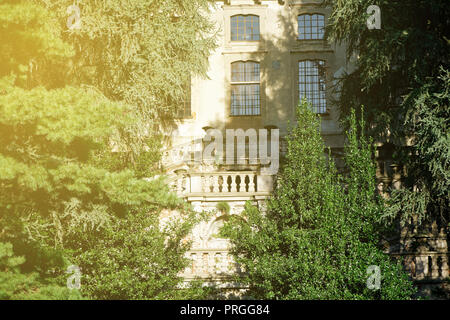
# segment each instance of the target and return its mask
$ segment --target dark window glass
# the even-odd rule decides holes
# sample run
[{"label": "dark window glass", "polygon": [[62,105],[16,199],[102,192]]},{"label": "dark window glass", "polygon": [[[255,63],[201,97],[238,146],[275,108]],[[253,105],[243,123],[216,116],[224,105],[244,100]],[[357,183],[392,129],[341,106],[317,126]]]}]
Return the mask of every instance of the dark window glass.
[{"label": "dark window glass", "polygon": [[239,61],[241,62],[235,62],[231,64],[231,115],[235,116],[246,115],[260,115],[260,67],[259,63],[250,61],[246,62]]},{"label": "dark window glass", "polygon": [[326,97],[325,76],[324,61],[320,60],[306,60],[299,62],[299,98],[301,99],[306,98],[311,104],[314,112],[319,113],[326,113]]},{"label": "dark window glass", "polygon": [[303,40],[318,40],[323,39],[324,35],[324,28],[325,26],[324,15],[318,14],[313,14],[311,15],[307,14],[303,14],[298,16],[298,39]]},{"label": "dark window glass", "polygon": [[259,21],[259,17],[254,15],[239,15],[231,17],[231,41],[256,41],[260,40]]}]

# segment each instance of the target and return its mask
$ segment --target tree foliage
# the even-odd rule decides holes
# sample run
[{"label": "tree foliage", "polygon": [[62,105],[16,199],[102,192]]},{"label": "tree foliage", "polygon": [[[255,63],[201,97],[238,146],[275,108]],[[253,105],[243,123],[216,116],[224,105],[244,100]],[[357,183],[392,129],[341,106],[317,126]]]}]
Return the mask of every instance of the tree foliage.
[{"label": "tree foliage", "polygon": [[[366,107],[366,118],[369,124],[370,133],[377,141],[394,144],[395,149],[393,155],[395,162],[407,168],[407,176],[404,181],[404,189],[392,192],[391,210],[386,216],[389,220],[398,219],[402,223],[409,222],[414,215],[418,222],[436,220],[449,221],[448,193],[449,179],[448,174],[450,161],[448,123],[450,117],[448,84],[450,53],[450,25],[448,1],[440,0],[371,1],[367,0],[328,0],[324,3],[333,7],[327,32],[329,39],[348,44],[348,56],[354,66],[343,79],[338,103],[342,119],[346,119],[352,109],[362,104]],[[381,30],[369,30],[366,25],[367,16],[366,9],[374,4],[381,8]]]},{"label": "tree foliage", "polygon": [[0,300],[19,300],[23,299],[40,300],[45,300],[49,299],[58,300],[77,300],[82,299],[79,290],[73,290],[60,286],[49,279],[42,279],[36,272],[28,273],[23,273],[20,267],[25,261],[24,256],[15,256],[12,244],[0,242]]},{"label": "tree foliage", "polygon": [[[73,45],[75,52],[72,77],[79,82],[95,86],[110,99],[123,101],[135,107],[146,120],[159,124],[162,119],[171,119],[176,115],[186,98],[186,86],[192,76],[206,75],[208,59],[211,50],[215,48],[215,31],[208,15],[212,2],[208,0],[170,0],[162,2],[157,0],[128,1],[124,0],[106,0],[98,1],[91,0],[78,2],[81,18],[81,27],[66,33],[64,38]],[[68,17],[67,7],[74,3],[70,0],[61,0],[53,1],[39,0],[59,16],[61,22],[65,24]]]},{"label": "tree foliage", "polygon": [[[177,275],[187,263],[184,254],[189,246],[184,240],[196,218],[189,208],[169,190],[163,178],[157,178],[155,169],[159,151],[158,137],[151,133],[144,114],[138,107],[147,108],[149,113],[159,114],[156,110],[165,97],[154,93],[159,81],[168,75],[174,82],[165,82],[165,92],[179,92],[177,85],[182,69],[163,69],[177,59],[184,59],[194,72],[199,71],[192,64],[201,65],[206,50],[196,57],[192,46],[176,55],[177,49],[185,46],[184,24],[166,21],[156,7],[156,2],[85,2],[83,24],[90,27],[77,34],[65,30],[67,1],[18,1],[0,0],[0,57],[2,61],[0,68],[0,239],[5,256],[17,255],[21,257],[1,265],[4,298],[26,298],[50,297],[75,298],[81,295],[67,291],[65,269],[70,264],[80,264],[82,268],[81,293],[88,298],[144,299],[181,297],[177,287],[182,281]],[[168,226],[159,223],[162,210],[177,210],[180,217]],[[86,70],[89,56],[95,60],[93,72],[80,74]],[[186,17],[193,18],[192,14],[203,2],[199,1],[198,5],[187,8]],[[156,63],[153,70],[147,69],[139,58]],[[202,295],[202,290],[186,291],[185,297]],[[126,45],[141,47],[136,53],[125,52]],[[153,11],[161,20],[146,20]],[[157,46],[169,44],[165,53]],[[193,40],[192,44],[198,51],[201,45]],[[204,24],[195,24],[191,30],[199,28]],[[152,56],[155,52],[161,55],[158,60]],[[147,33],[157,38],[146,38]],[[11,290],[18,285],[20,291]]]},{"label": "tree foliage", "polygon": [[[239,279],[249,286],[249,295],[258,299],[409,299],[413,291],[411,284],[399,263],[393,262],[378,246],[381,228],[378,222],[383,206],[375,192],[375,167],[372,159],[373,151],[370,141],[357,133],[364,124],[357,126],[355,116],[352,117],[345,157],[349,172],[345,177],[338,175],[333,162],[328,160],[324,153],[324,144],[321,137],[319,118],[309,110],[307,103],[299,105],[297,116],[297,126],[292,129],[287,139],[288,146],[285,166],[280,174],[273,198],[268,200],[266,211],[247,203],[243,219],[234,219],[226,225],[223,231],[231,239],[236,260],[244,268],[244,275]],[[371,290],[366,286],[368,277],[367,270],[372,264],[381,268],[381,285],[379,290]]]}]

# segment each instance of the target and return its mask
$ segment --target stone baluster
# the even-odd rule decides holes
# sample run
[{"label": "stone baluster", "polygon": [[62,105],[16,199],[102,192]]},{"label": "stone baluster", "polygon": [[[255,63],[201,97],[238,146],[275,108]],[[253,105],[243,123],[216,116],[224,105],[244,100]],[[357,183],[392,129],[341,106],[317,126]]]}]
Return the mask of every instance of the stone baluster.
[{"label": "stone baluster", "polygon": [[208,176],[207,179],[207,191],[210,192],[211,192],[211,187],[213,187],[212,178],[212,176]]},{"label": "stone baluster", "polygon": [[197,259],[197,255],[196,253],[192,253],[191,255],[192,263],[192,274],[196,274],[197,273],[198,263]]},{"label": "stone baluster", "polygon": [[437,261],[438,263],[438,256],[431,256],[432,260],[432,264],[431,275],[432,279],[435,279],[439,277],[439,267]]},{"label": "stone baluster", "polygon": [[248,176],[249,178],[248,192],[256,192],[256,187],[254,182],[255,174],[251,174]]},{"label": "stone baluster", "polygon": [[224,252],[222,252],[221,255],[221,264],[220,269],[221,273],[227,273],[228,271],[228,263],[227,254]]},{"label": "stone baluster", "polygon": [[212,192],[214,191],[213,186],[214,188],[213,183],[213,176],[210,175],[206,177],[207,185],[207,189],[206,187],[207,192]]},{"label": "stone baluster", "polygon": [[201,269],[203,274],[207,274],[209,270],[209,263],[208,254],[209,253],[205,252],[203,254],[202,252],[202,257],[201,264],[202,262],[202,267]]},{"label": "stone baluster", "polygon": [[220,192],[219,185],[219,180],[220,176],[218,175],[214,176],[213,175],[214,183],[213,188],[214,192]]},{"label": "stone baluster", "polygon": [[231,179],[231,188],[230,192],[237,192],[237,185],[236,181],[237,175],[230,175]]},{"label": "stone baluster", "polygon": [[416,279],[420,280],[424,279],[427,274],[428,268],[428,264],[426,258],[426,257],[421,256],[417,256],[416,259]]},{"label": "stone baluster", "polygon": [[201,179],[202,192],[206,193],[206,192],[210,191],[209,190],[207,186],[208,182],[207,184],[207,178],[204,176],[202,176]]},{"label": "stone baluster", "polygon": [[216,176],[212,175],[210,175],[209,180],[209,190],[212,192],[216,192],[216,186],[215,182]]},{"label": "stone baluster", "polygon": [[449,267],[447,255],[445,255],[445,254],[441,256],[442,270],[442,278],[446,279],[449,275]]},{"label": "stone baluster", "polygon": [[208,255],[208,273],[210,274],[214,274],[215,272],[215,267],[214,254],[213,252],[209,252]]},{"label": "stone baluster", "polygon": [[218,252],[217,251],[214,255],[214,273],[221,273],[221,254]]}]

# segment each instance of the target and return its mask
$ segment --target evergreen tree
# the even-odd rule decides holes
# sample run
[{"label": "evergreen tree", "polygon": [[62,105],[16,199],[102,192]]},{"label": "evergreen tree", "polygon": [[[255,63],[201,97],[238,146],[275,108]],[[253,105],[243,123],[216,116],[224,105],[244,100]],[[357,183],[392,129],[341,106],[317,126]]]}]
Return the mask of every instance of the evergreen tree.
[{"label": "evergreen tree", "polygon": [[[450,53],[449,41],[450,37],[450,7],[447,0],[407,0],[403,1],[339,0],[328,0],[324,2],[333,8],[327,33],[330,39],[348,44],[348,58],[358,57],[352,60],[354,68],[343,78],[340,97],[337,102],[340,107],[342,119],[348,118],[351,109],[361,105],[366,106],[366,118],[370,125],[370,134],[378,141],[392,145],[394,149],[392,156],[397,164],[406,169],[402,190],[393,190],[390,210],[386,212],[387,221],[396,220],[403,224],[409,223],[413,217],[419,223],[436,221],[443,226],[449,222],[450,145],[449,124],[450,115],[448,86]],[[378,5],[381,10],[381,29],[368,30],[366,23],[369,16],[366,12],[369,5]]]},{"label": "evergreen tree", "polygon": [[[72,77],[74,81],[94,86],[110,99],[122,101],[133,106],[147,121],[159,126],[163,120],[169,120],[178,114],[186,98],[186,90],[190,83],[191,76],[206,76],[210,51],[215,48],[215,30],[209,18],[210,7],[215,2],[208,0],[141,0],[137,1],[119,0],[88,0],[76,3],[80,10],[81,26],[65,33],[64,39],[73,45],[75,52],[73,63]],[[55,1],[35,0],[44,4],[59,17],[60,22],[64,27],[70,17],[67,13],[67,8],[73,4],[73,0],[59,0]]]},{"label": "evergreen tree", "polygon": [[77,300],[82,299],[79,290],[72,290],[54,283],[43,281],[37,272],[23,273],[20,267],[25,261],[24,257],[15,255],[11,243],[6,243],[0,242],[0,300],[19,300],[23,299],[34,300],[45,300],[49,299],[64,300],[68,299],[73,300]]},{"label": "evergreen tree", "polygon": [[[286,162],[278,179],[278,185],[272,198],[267,201],[267,210],[261,210],[248,203],[243,214],[244,219],[232,219],[223,229],[224,235],[230,236],[233,246],[232,251],[244,272],[238,280],[249,286],[249,295],[258,299],[409,299],[413,293],[412,285],[398,263],[392,261],[378,246],[381,230],[378,221],[384,207],[375,193],[375,169],[372,157],[371,143],[357,133],[364,124],[357,126],[354,115],[351,122],[345,159],[350,172],[344,178],[337,174],[333,161],[328,160],[324,153],[324,145],[320,132],[320,121],[304,101],[299,107],[297,114],[297,126],[292,129],[287,139],[287,149]],[[379,289],[368,286],[369,266],[379,266],[381,273],[381,281]]]},{"label": "evergreen tree", "polygon": [[[32,298],[37,296],[77,298],[78,294],[65,295],[66,267],[70,264],[79,264],[82,269],[81,293],[88,298],[144,299],[181,297],[177,286],[183,282],[178,275],[187,263],[184,254],[190,245],[182,240],[189,232],[196,218],[189,208],[171,192],[162,178],[156,178],[154,169],[158,156],[158,147],[144,130],[148,126],[132,104],[127,104],[125,99],[113,99],[97,88],[78,83],[69,76],[77,53],[72,43],[64,37],[64,24],[56,12],[36,1],[16,1],[0,0],[0,56],[2,63],[0,67],[0,239],[2,255],[10,256],[13,252],[25,260],[0,264],[0,276],[5,280],[5,298]],[[159,218],[162,210],[176,210],[181,214],[169,225],[162,225]],[[13,292],[9,288],[20,282],[32,289]],[[48,292],[48,286],[55,286],[55,292]],[[117,270],[121,270],[120,277],[113,278]],[[102,257],[109,257],[103,265]],[[117,289],[129,285],[125,291]],[[129,137],[140,137],[130,142]],[[185,291],[186,297],[190,297],[190,292]],[[196,296],[203,291],[192,292]]]}]

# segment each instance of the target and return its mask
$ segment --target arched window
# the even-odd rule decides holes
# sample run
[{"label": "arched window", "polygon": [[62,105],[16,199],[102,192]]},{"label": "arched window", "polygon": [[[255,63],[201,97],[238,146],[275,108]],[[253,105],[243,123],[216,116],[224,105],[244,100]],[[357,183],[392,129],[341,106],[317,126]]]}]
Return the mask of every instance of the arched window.
[{"label": "arched window", "polygon": [[303,40],[318,40],[323,39],[324,35],[325,20],[324,15],[320,14],[303,14],[298,16],[298,39]]},{"label": "arched window", "polygon": [[260,65],[258,62],[248,61],[247,62],[240,61],[231,64],[231,116],[248,115],[260,115]]},{"label": "arched window", "polygon": [[322,60],[305,60],[303,61],[299,61],[299,98],[301,99],[305,98],[312,104],[312,108],[314,112],[319,113],[326,113],[326,105],[325,68],[324,70],[325,62]]},{"label": "arched window", "polygon": [[236,15],[231,17],[231,41],[256,41],[260,40],[259,16],[254,15]]}]

